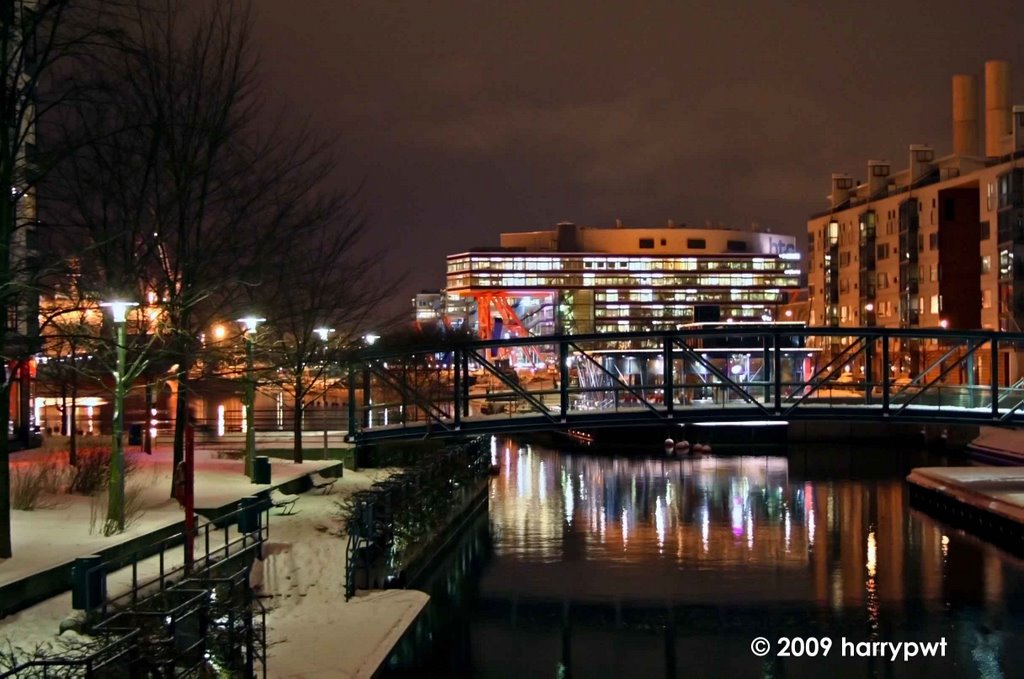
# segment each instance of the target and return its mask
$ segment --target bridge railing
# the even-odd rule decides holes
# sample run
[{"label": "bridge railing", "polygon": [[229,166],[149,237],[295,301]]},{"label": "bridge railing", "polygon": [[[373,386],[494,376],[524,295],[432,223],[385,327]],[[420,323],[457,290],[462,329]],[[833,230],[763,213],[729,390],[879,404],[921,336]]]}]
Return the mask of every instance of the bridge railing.
[{"label": "bridge railing", "polygon": [[1024,384],[1016,365],[1024,365],[1024,336],[993,332],[860,328],[795,330],[788,326],[675,332],[550,337],[464,343],[441,348],[427,347],[411,352],[366,352],[352,372],[348,429],[360,435],[399,429],[440,433],[520,420],[539,426],[562,427],[603,415],[655,421],[692,417],[752,415],[780,419],[843,411],[867,418],[904,418],[1009,422],[1024,418]]}]

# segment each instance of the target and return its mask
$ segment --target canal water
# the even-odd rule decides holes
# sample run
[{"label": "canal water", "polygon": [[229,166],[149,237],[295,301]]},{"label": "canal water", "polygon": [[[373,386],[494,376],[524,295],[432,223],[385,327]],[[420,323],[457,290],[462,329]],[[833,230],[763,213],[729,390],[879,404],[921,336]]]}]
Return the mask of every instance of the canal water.
[{"label": "canal water", "polygon": [[501,473],[490,482],[489,511],[472,522],[423,586],[432,602],[386,663],[383,676],[566,677],[1024,677],[1024,561],[910,508],[903,479],[911,467],[947,463],[920,451],[880,448],[799,448],[769,455],[740,450],[733,454],[677,459],[643,458],[561,451],[514,439],[496,439],[494,453]]}]

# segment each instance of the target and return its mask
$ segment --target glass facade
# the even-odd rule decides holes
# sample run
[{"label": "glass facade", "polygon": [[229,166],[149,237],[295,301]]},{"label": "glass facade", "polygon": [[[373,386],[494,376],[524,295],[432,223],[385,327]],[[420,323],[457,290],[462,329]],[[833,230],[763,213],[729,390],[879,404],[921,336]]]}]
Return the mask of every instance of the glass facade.
[{"label": "glass facade", "polygon": [[719,256],[632,256],[586,254],[470,253],[450,256],[447,261],[447,292],[468,298],[478,293],[503,292],[513,298],[592,289],[585,309],[577,302],[574,307],[575,327],[566,330],[602,332],[668,329],[697,320],[695,307],[712,307],[720,320],[775,320],[777,306],[786,302],[790,292],[800,288],[800,272],[793,260],[784,256],[725,255]]}]

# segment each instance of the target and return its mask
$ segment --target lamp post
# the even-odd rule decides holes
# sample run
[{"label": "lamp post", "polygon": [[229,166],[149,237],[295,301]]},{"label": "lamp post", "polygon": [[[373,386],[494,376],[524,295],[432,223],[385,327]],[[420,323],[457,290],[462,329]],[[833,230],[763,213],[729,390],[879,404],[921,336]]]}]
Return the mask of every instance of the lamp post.
[{"label": "lamp post", "polygon": [[126,316],[128,308],[138,304],[132,302],[112,301],[99,305],[111,309],[112,319],[115,325],[116,335],[115,408],[114,408],[108,509],[106,530],[111,533],[115,527],[118,532],[123,531],[125,526],[124,503],[125,480],[124,475],[124,457],[122,437],[124,425],[123,411],[125,390],[126,336]]},{"label": "lamp post", "polygon": [[246,363],[246,388],[245,397],[246,419],[245,473],[251,480],[253,477],[253,466],[255,454],[255,432],[254,413],[255,391],[254,362],[254,338],[258,325],[267,319],[253,316],[238,319],[242,325],[245,341]]},{"label": "lamp post", "polygon": [[320,338],[324,344],[322,369],[324,382],[324,405],[323,416],[324,422],[323,445],[323,459],[327,460],[328,452],[328,430],[327,391],[328,387],[327,370],[327,344],[329,335],[334,329],[325,327],[319,327],[313,330]]}]

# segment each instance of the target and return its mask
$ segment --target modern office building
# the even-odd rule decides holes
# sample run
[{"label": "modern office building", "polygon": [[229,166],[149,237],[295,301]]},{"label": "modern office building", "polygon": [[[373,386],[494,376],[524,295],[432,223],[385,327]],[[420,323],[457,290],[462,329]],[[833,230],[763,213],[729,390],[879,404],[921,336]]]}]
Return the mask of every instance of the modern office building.
[{"label": "modern office building", "polygon": [[888,161],[868,160],[866,181],[855,181],[849,174],[833,174],[828,209],[808,219],[809,324],[835,326],[936,327],[968,329],[984,328],[1020,332],[1024,326],[1024,106],[1011,106],[1009,66],[1004,60],[985,63],[984,148],[980,148],[978,86],[974,75],[954,75],[952,82],[953,153],[937,159],[932,146],[911,144],[907,167],[895,173]]},{"label": "modern office building", "polygon": [[665,228],[587,227],[562,222],[553,230],[501,234],[500,247],[451,255],[447,259],[447,297],[452,304],[471,300],[475,306],[468,319],[483,337],[674,329],[693,322],[772,321],[780,317],[780,308],[801,286],[800,256],[793,237],[761,231],[676,226],[670,222]]}]

